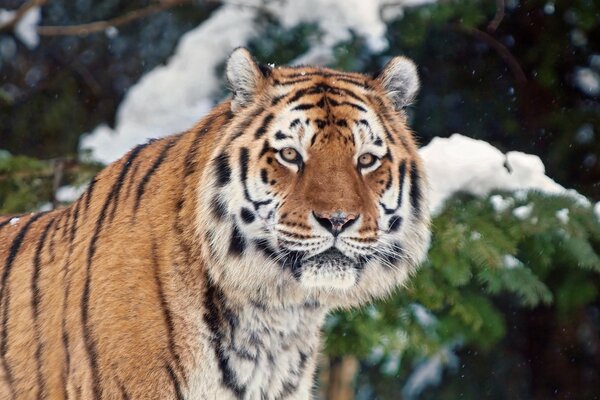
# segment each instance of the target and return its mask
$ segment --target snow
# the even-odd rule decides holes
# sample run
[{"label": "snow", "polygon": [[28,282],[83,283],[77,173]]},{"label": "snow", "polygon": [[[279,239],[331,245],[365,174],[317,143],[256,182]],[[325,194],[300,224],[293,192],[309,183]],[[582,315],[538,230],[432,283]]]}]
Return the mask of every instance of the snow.
[{"label": "snow", "polygon": [[441,348],[438,352],[423,360],[412,372],[408,378],[402,390],[403,398],[410,399],[415,399],[423,390],[429,386],[436,386],[440,383],[444,367],[456,368],[458,364],[458,357],[453,353],[452,349],[455,345],[449,345]]},{"label": "snow", "polygon": [[426,328],[431,326],[436,323],[436,319],[434,315],[426,308],[422,305],[417,303],[411,303],[410,307],[414,316],[418,322],[421,326]]},{"label": "snow", "polygon": [[528,219],[531,215],[534,207],[533,203],[529,203],[529,204],[518,207],[513,210],[513,215],[517,218],[521,220],[523,220]]},{"label": "snow", "polygon": [[505,211],[514,205],[514,202],[512,198],[503,198],[503,196],[499,195],[494,195],[490,197],[490,202],[492,206],[497,213],[501,213]]},{"label": "snow", "polygon": [[575,73],[574,81],[576,86],[585,94],[591,96],[596,96],[600,94],[600,75],[595,71],[591,69],[586,67],[587,68],[578,68]]},{"label": "snow", "polygon": [[74,201],[80,197],[84,193],[87,188],[87,185],[76,186],[72,186],[63,186],[59,188],[56,192],[55,197],[59,202],[70,203]]},{"label": "snow", "polygon": [[[16,37],[30,49],[36,48],[39,43],[39,37],[37,33],[37,26],[41,19],[41,10],[39,6],[36,6],[29,9],[21,18],[16,25],[14,31]],[[13,10],[0,9],[0,26],[12,19],[17,12]]]},{"label": "snow", "polygon": [[502,262],[505,268],[510,269],[518,268],[519,267],[523,266],[523,263],[518,259],[512,255],[506,254],[502,256]]},{"label": "snow", "polygon": [[569,222],[569,209],[565,208],[562,209],[557,211],[555,215],[556,217],[561,223],[566,224]]},{"label": "snow", "polygon": [[[316,23],[322,33],[307,53],[296,59],[294,63],[326,64],[331,59],[334,45],[351,38],[351,32],[362,35],[373,52],[384,50],[388,45],[385,39],[386,26],[379,13],[380,6],[387,0],[320,0],[261,2],[245,1],[245,4],[260,4],[260,7],[243,7],[232,4],[225,4],[200,25],[182,36],[174,54],[166,65],[158,67],[146,74],[130,89],[118,110],[114,130],[105,125],[99,126],[92,132],[81,139],[80,148],[91,150],[91,158],[104,163],[109,163],[119,158],[135,145],[154,137],[160,137],[187,129],[211,109],[220,93],[223,78],[215,72],[235,47],[242,46],[261,33],[256,17],[263,6],[287,28],[303,23]],[[413,6],[430,2],[432,0],[407,0],[401,4]]]},{"label": "snow", "polygon": [[[466,192],[479,196],[485,196],[495,190],[515,191],[526,190],[536,190],[550,194],[563,194],[573,196],[578,202],[585,204],[587,200],[582,196],[573,191],[568,191],[546,175],[544,166],[539,157],[521,152],[509,152],[505,154],[487,142],[466,137],[459,134],[454,134],[448,138],[435,138],[426,146],[419,150],[423,159],[429,180],[430,190],[430,209],[435,215],[442,210],[444,202],[454,194],[458,192]],[[501,212],[502,208],[507,206],[504,200],[499,197],[490,200],[497,211]]]}]

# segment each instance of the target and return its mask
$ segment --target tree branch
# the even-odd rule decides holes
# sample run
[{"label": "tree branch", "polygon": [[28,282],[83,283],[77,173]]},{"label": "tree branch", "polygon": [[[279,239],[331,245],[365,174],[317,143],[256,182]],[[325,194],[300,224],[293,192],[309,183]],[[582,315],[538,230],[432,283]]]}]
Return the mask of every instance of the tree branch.
[{"label": "tree branch", "polygon": [[[36,29],[39,35],[48,36],[83,36],[104,31],[108,28],[122,26],[137,20],[177,6],[191,3],[195,0],[159,0],[159,2],[146,7],[134,10],[112,19],[71,26],[40,26]],[[214,3],[227,4],[242,7],[256,8],[265,12],[270,12],[266,7],[252,4],[237,2],[218,0],[206,0],[207,3]]]},{"label": "tree branch", "polygon": [[519,63],[506,46],[501,43],[489,34],[476,28],[468,28],[461,25],[456,25],[456,28],[460,31],[467,33],[484,42],[496,51],[496,52],[504,61],[507,64],[516,80],[520,84],[525,83],[527,79],[525,74]]},{"label": "tree branch", "polygon": [[111,27],[116,27],[125,25],[135,20],[147,17],[156,13],[181,5],[192,2],[194,0],[166,0],[155,4],[128,12],[121,16],[116,17],[112,19],[71,26],[40,26],[36,29],[39,35],[48,36],[83,36],[103,31]]},{"label": "tree branch", "polygon": [[493,19],[488,25],[487,30],[491,33],[495,32],[498,27],[502,21],[504,17],[505,13],[505,7],[504,0],[496,0],[496,11],[495,15]]}]

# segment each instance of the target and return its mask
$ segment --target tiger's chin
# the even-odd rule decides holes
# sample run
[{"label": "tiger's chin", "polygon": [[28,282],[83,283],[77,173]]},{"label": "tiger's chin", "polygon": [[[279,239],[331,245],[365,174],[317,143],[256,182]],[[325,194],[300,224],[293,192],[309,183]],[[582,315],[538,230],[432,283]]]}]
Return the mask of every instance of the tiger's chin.
[{"label": "tiger's chin", "polygon": [[335,249],[330,249],[302,261],[298,274],[299,281],[302,286],[309,288],[343,290],[351,288],[358,282],[360,267],[355,261]]}]

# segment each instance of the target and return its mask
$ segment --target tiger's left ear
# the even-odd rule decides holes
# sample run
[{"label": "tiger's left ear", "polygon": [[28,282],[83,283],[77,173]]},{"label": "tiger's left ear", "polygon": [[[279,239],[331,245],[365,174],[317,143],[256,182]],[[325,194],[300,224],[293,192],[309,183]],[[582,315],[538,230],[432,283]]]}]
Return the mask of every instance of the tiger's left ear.
[{"label": "tiger's left ear", "polygon": [[249,104],[263,85],[266,79],[271,74],[271,70],[268,66],[258,65],[248,50],[242,47],[238,47],[230,55],[226,63],[226,77],[233,93],[233,97],[231,105],[232,112]]},{"label": "tiger's left ear", "polygon": [[396,110],[400,110],[410,105],[413,101],[419,89],[420,84],[416,66],[413,61],[404,57],[398,56],[389,61],[380,73],[375,77],[395,106]]}]

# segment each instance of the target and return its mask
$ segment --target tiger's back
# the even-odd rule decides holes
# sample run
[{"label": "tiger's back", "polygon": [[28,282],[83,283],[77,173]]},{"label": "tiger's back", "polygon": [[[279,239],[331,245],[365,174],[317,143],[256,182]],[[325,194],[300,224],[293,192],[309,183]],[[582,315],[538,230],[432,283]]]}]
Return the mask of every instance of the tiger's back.
[{"label": "tiger's back", "polygon": [[401,109],[416,93],[414,65],[400,58],[390,63],[379,78],[315,68],[259,68],[244,49],[235,51],[227,64],[228,78],[234,91],[233,99],[220,104],[189,131],[138,146],[99,173],[82,196],[68,208],[42,213],[0,218],[0,398],[114,398],[173,399],[226,398],[308,399],[319,346],[319,330],[328,309],[354,305],[385,295],[406,280],[424,254],[429,236],[423,169]]}]

